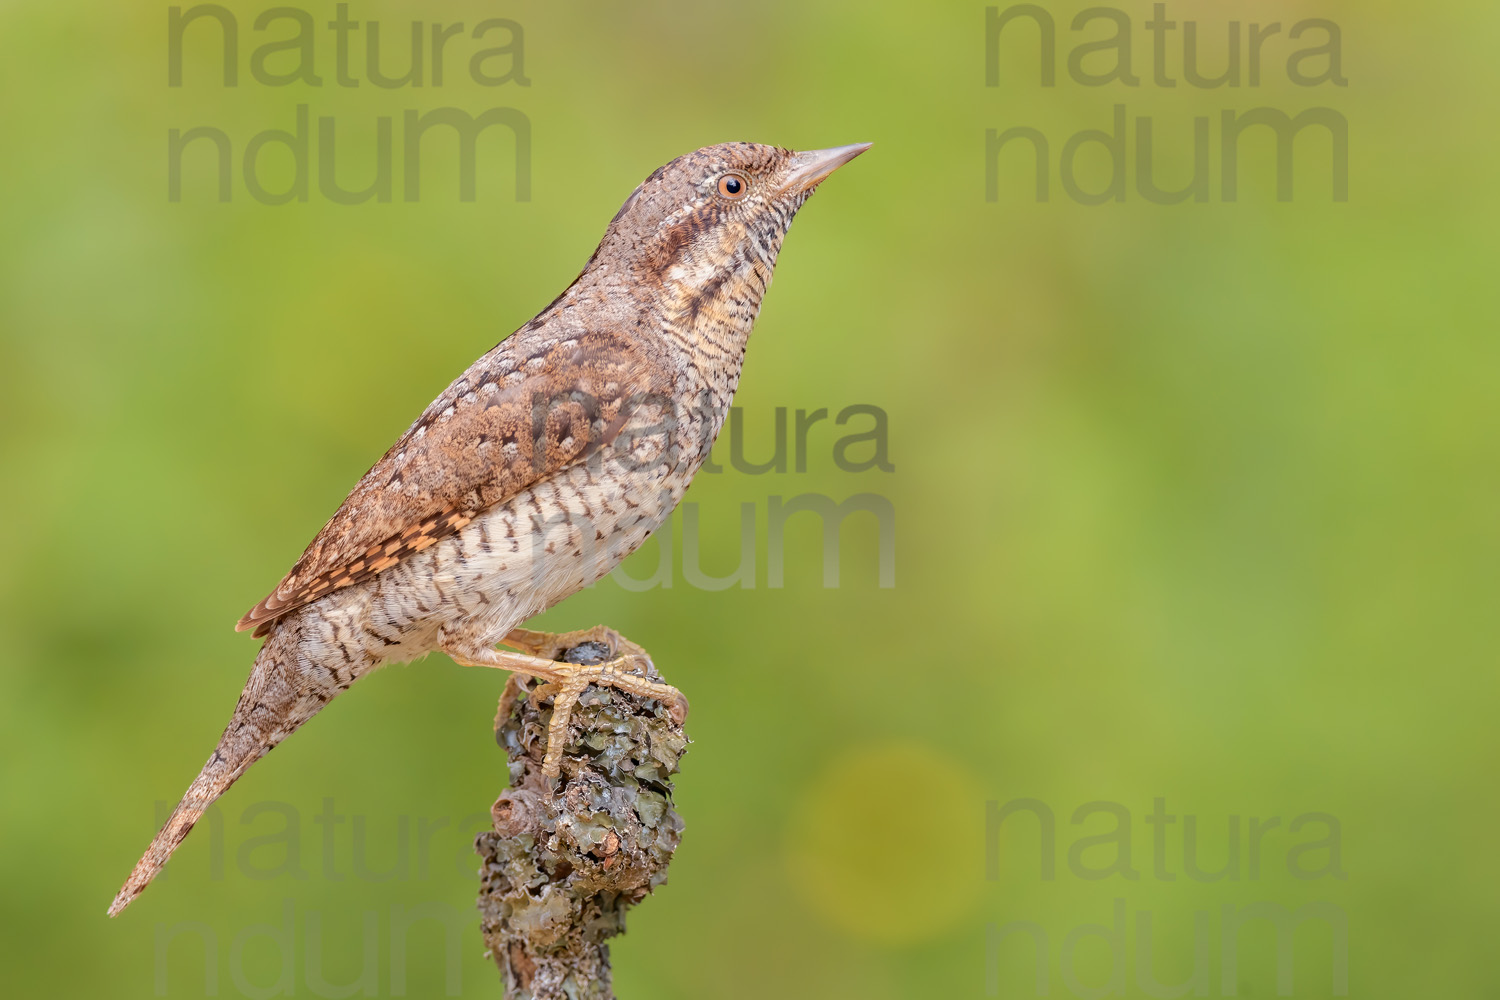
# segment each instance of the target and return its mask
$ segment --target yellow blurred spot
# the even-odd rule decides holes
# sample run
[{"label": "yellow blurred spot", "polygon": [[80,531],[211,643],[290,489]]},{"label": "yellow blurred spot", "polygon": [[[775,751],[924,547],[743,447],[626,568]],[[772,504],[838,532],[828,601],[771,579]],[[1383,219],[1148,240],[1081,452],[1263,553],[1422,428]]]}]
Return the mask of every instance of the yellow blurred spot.
[{"label": "yellow blurred spot", "polygon": [[951,928],[972,910],[979,897],[983,875],[983,794],[979,784],[956,757],[919,742],[889,742],[852,749],[831,762],[809,782],[794,813],[788,833],[787,861],[794,884],[816,911],[852,935],[883,944],[909,943],[931,938]]}]

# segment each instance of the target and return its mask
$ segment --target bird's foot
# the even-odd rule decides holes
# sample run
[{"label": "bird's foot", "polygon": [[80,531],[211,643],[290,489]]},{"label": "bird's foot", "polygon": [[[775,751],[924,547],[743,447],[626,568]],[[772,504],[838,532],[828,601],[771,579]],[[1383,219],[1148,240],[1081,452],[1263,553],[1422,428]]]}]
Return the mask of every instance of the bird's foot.
[{"label": "bird's foot", "polygon": [[663,702],[680,725],[685,719],[689,708],[686,697],[675,687],[650,679],[655,670],[646,651],[608,627],[598,626],[591,629],[555,634],[516,628],[502,641],[519,652],[485,647],[478,650],[445,650],[460,665],[493,667],[513,672],[500,701],[497,724],[509,715],[520,692],[517,675],[536,677],[545,683],[529,692],[532,697],[553,697],[553,711],[548,730],[548,741],[542,769],[547,778],[558,776],[572,712],[584,690],[592,684]]},{"label": "bird's foot", "polygon": [[[611,628],[601,625],[592,628],[562,633],[551,633],[521,628],[514,629],[502,640],[503,644],[529,655],[552,661],[591,665],[608,660],[612,654],[619,656],[630,655],[646,656],[644,649],[627,639]],[[592,653],[597,659],[589,659]]]}]

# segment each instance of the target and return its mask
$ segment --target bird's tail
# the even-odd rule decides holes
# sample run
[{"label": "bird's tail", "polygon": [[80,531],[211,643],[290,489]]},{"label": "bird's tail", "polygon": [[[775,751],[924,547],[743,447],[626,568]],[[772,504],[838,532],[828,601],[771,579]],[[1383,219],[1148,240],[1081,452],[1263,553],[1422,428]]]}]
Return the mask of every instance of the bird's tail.
[{"label": "bird's tail", "polygon": [[314,715],[324,704],[352,682],[352,676],[341,682],[324,670],[308,669],[291,633],[295,630],[277,628],[262,647],[232,717],[214,751],[161,830],[157,834],[108,909],[109,916],[118,915],[148,886],[206,810],[253,764]]}]

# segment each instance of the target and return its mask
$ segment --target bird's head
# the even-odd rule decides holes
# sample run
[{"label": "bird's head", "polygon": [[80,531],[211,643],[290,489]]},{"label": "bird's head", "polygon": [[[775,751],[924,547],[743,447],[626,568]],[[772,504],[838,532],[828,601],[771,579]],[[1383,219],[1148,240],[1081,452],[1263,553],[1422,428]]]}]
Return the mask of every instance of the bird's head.
[{"label": "bird's head", "polygon": [[794,213],[829,174],[870,147],[868,143],[804,152],[751,143],[727,143],[698,149],[657,169],[630,195],[611,223],[593,263],[624,262],[630,270],[688,290],[709,285],[718,290],[738,276],[753,282],[758,274],[762,293]]}]

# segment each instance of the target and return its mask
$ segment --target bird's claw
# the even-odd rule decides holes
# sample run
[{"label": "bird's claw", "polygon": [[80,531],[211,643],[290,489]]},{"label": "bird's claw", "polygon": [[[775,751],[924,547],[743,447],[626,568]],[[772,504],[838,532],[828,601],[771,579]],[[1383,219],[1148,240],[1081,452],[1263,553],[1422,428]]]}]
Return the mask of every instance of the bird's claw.
[{"label": "bird's claw", "polygon": [[[600,625],[590,629],[555,634],[517,628],[506,636],[504,643],[532,657],[549,661],[545,670],[522,671],[541,678],[544,683],[528,691],[529,698],[553,698],[553,713],[548,728],[548,741],[542,769],[545,776],[553,779],[559,775],[573,709],[589,684],[614,688],[629,694],[662,701],[678,726],[684,723],[690,706],[682,692],[670,685],[650,679],[656,672],[647,652],[612,629]],[[502,695],[496,722],[498,729],[510,715],[521,689],[514,673]]]}]

